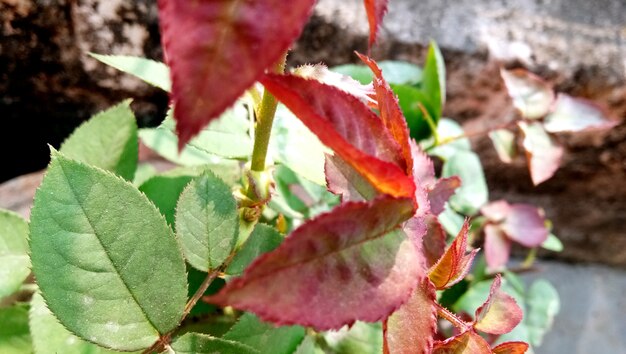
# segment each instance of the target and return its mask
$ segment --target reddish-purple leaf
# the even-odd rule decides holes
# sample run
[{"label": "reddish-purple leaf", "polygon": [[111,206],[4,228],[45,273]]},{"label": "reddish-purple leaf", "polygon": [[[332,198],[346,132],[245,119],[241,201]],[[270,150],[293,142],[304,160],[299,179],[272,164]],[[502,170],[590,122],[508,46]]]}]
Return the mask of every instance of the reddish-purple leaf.
[{"label": "reddish-purple leaf", "polygon": [[467,246],[467,240],[470,221],[466,220],[461,230],[454,241],[439,260],[429,271],[428,276],[438,290],[442,290],[451,286],[462,280],[469,271],[473,260],[478,250],[474,249],[468,254],[466,254]]},{"label": "reddish-purple leaf", "polygon": [[487,224],[484,229],[485,235],[485,240],[484,244],[486,261],[489,269],[494,270],[500,269],[505,266],[509,259],[511,248],[511,241],[506,236],[499,225]]},{"label": "reddish-purple leaf", "polygon": [[574,132],[597,129],[608,129],[613,127],[618,123],[607,118],[608,114],[604,109],[590,101],[578,98],[574,98],[565,94],[559,94],[553,110],[544,120],[544,126],[547,132]]},{"label": "reddish-purple leaf", "polygon": [[553,140],[544,129],[542,123],[537,122],[533,123],[520,122],[519,125],[524,134],[524,140],[523,145],[526,152],[532,180],[535,185],[537,185],[552,177],[560,165],[562,157],[564,153],[564,149]]},{"label": "reddish-purple leaf", "polygon": [[428,279],[424,279],[412,294],[411,298],[387,319],[384,324],[384,353],[403,354],[430,354],[433,346],[433,337],[436,331],[437,325],[436,309],[434,303],[436,300],[436,292],[434,287]]},{"label": "reddish-purple leaf", "polygon": [[522,354],[526,353],[529,347],[528,343],[522,342],[506,342],[499,345],[492,349],[494,354]]},{"label": "reddish-purple leaf", "polygon": [[439,215],[444,209],[445,204],[449,199],[455,192],[455,190],[461,186],[461,181],[458,177],[454,176],[452,177],[444,178],[440,179],[434,184],[429,192],[428,198],[430,205],[430,212],[435,215]]},{"label": "reddish-purple leaf", "polygon": [[525,118],[532,119],[537,119],[542,117],[549,113],[555,100],[554,92],[551,86],[542,79],[526,70],[523,69],[507,70],[502,69],[501,74],[509,94],[513,101],[513,105],[518,109]]},{"label": "reddish-purple leaf", "polygon": [[337,195],[341,196],[342,201],[352,201],[371,200],[379,193],[375,188],[351,166],[344,161],[341,157],[335,156],[327,155],[325,161],[325,173],[328,190]]},{"label": "reddish-purple leaf", "polygon": [[264,86],[292,111],[317,137],[382,193],[398,197],[413,197],[415,186],[411,178],[406,175],[403,169],[405,164],[399,147],[386,129],[382,121],[365,105],[353,96],[333,87],[314,80],[308,80],[292,75],[265,75],[261,80]]},{"label": "reddish-purple leaf", "polygon": [[523,316],[523,312],[514,299],[509,295],[500,290],[501,282],[501,278],[498,274],[492,284],[487,301],[480,307],[476,310],[474,327],[475,329],[486,333],[499,335],[507,333],[514,329],[521,321]]},{"label": "reddish-purple leaf", "polygon": [[480,209],[481,213],[490,221],[495,222],[500,222],[504,220],[508,216],[511,207],[509,203],[503,200],[498,200],[485,205]]},{"label": "reddish-purple leaf", "polygon": [[406,120],[399,105],[398,99],[387,82],[385,80],[380,69],[375,61],[370,58],[359,53],[357,53],[360,59],[369,66],[375,76],[373,83],[375,91],[381,118],[388,130],[400,147],[403,156],[406,163],[406,173],[411,173],[413,169],[412,154],[410,143],[409,132]]},{"label": "reddish-purple leaf", "polygon": [[470,329],[470,330],[441,342],[436,342],[432,354],[492,354],[489,344],[479,335],[474,331]]},{"label": "reddish-purple leaf", "polygon": [[205,299],[210,302],[253,312],[265,320],[279,324],[297,324],[314,327],[319,330],[335,329],[358,320],[374,322],[385,318],[407,300],[425,274],[423,256],[418,248],[397,226],[413,214],[413,202],[410,198],[398,199],[386,195],[369,202],[350,202],[342,204],[329,213],[318,216],[297,229],[275,250],[262,256],[246,269],[242,277],[232,280],[218,294]]},{"label": "reddish-purple leaf", "polygon": [[261,0],[249,1],[227,0],[159,0],[160,26],[166,61],[171,70],[172,86],[171,96],[173,103],[180,149],[206,125],[234,103],[264,72],[268,67],[277,62],[299,35],[313,8],[314,0],[292,0],[287,7],[282,0]]},{"label": "reddish-purple leaf", "polygon": [[432,267],[444,255],[446,248],[446,233],[436,216],[431,214],[425,217],[425,224],[427,228],[427,232],[423,237],[423,249],[427,262],[427,267]]},{"label": "reddish-purple leaf", "polygon": [[384,16],[387,11],[388,0],[364,0],[364,3],[368,19],[370,29],[369,40],[369,47],[371,48],[375,42],[377,38],[378,30],[382,22]]},{"label": "reddish-purple leaf", "polygon": [[377,106],[377,101],[372,98],[376,93],[372,84],[364,85],[349,76],[338,73],[330,70],[323,64],[316,64],[314,65],[308,64],[297,67],[293,72],[294,75],[309,79],[314,79],[325,84],[337,87],[337,88],[358,98],[363,102],[373,106]]},{"label": "reddish-purple leaf", "polygon": [[423,152],[421,148],[413,141],[411,141],[410,144],[413,163],[413,169],[412,174],[415,179],[419,180],[420,185],[430,186],[436,181],[435,177],[435,173],[434,166],[433,162],[427,154]]},{"label": "reddish-purple leaf", "polygon": [[547,239],[549,232],[545,224],[545,219],[540,210],[532,205],[522,204],[512,204],[510,210],[502,225],[502,229],[508,237],[521,244],[527,247],[536,247],[540,245]]}]

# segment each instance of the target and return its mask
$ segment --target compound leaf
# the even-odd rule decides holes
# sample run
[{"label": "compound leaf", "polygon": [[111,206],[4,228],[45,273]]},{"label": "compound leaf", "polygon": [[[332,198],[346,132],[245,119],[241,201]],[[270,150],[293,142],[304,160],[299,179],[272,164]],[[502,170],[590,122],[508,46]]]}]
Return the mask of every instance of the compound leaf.
[{"label": "compound leaf", "polygon": [[208,271],[217,268],[227,259],[235,245],[238,233],[239,217],[237,210],[237,204],[232,194],[230,187],[211,172],[207,171],[191,182],[181,194],[177,205],[176,216],[176,230],[186,259],[195,268],[204,271]]},{"label": "compound leaf", "polygon": [[30,273],[30,260],[28,254],[28,222],[17,214],[6,210],[0,210],[0,264],[3,264],[0,268],[0,299],[16,292]]},{"label": "compound leaf", "polygon": [[77,128],[63,143],[59,151],[67,157],[113,172],[126,179],[132,181],[137,167],[138,155],[138,148],[137,125],[135,117],[130,107],[130,99],[94,116]]},{"label": "compound leaf", "polygon": [[237,0],[206,0],[190,2],[186,0],[158,0],[163,47],[166,53],[166,61],[171,70],[173,103],[180,149],[207,124],[229,107],[272,65],[277,63],[300,33],[313,8],[315,0],[293,0],[287,7],[282,0],[241,1]]},{"label": "compound leaf", "polygon": [[384,196],[369,202],[349,202],[313,219],[294,231],[276,250],[260,257],[247,269],[242,277],[232,280],[221,292],[207,300],[223,306],[228,305],[257,313],[261,318],[279,324],[298,324],[319,329],[335,329],[358,320],[377,321],[387,316],[406,301],[417,284],[416,280],[423,276],[423,257],[411,240],[397,227],[414,213],[412,199],[400,199]]},{"label": "compound leaf", "polygon": [[172,231],[152,203],[129,183],[107,172],[67,158],[54,151],[52,160],[40,188],[36,194],[31,216],[30,239],[32,267],[43,296],[51,310],[64,326],[80,337],[103,346],[119,350],[136,350],[148,347],[160,337],[178,325],[185,305],[187,292],[185,264]]}]

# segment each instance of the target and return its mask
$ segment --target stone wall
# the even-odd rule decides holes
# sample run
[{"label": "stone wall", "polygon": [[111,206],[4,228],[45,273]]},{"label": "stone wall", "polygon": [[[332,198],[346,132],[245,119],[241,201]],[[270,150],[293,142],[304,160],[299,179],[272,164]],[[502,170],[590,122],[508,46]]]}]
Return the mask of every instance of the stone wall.
[{"label": "stone wall", "polygon": [[[498,76],[499,65],[527,67],[555,84],[558,90],[593,99],[608,107],[617,120],[626,117],[626,3],[620,0],[504,0],[500,1],[476,0],[392,0],[382,31],[383,37],[373,54],[376,59],[402,59],[421,64],[429,38],[437,40],[443,50],[448,72],[448,99],[445,114],[461,122],[470,134],[495,126],[513,112]],[[17,146],[3,142],[3,151],[16,151],[6,163],[22,169],[1,169],[16,174],[43,167],[47,160],[47,143],[58,144],[74,125],[94,112],[127,97],[135,98],[134,108],[144,125],[162,116],[167,100],[165,95],[135,80],[96,63],[85,55],[85,51],[139,55],[157,59],[161,58],[155,1],[87,0],[0,0],[0,111],[10,124],[3,129],[24,142]],[[522,157],[506,167],[498,161],[488,141],[479,137],[472,140],[484,164],[493,199],[498,198],[535,203],[545,208],[555,225],[555,232],[566,242],[566,251],[560,256],[570,260],[603,262],[626,267],[626,182],[626,126],[622,124],[606,134],[559,135],[568,148],[563,167],[554,178],[536,188],[532,186]],[[322,61],[333,65],[357,60],[352,50],[366,51],[367,26],[361,0],[320,0],[315,13],[290,58],[291,64]]]}]

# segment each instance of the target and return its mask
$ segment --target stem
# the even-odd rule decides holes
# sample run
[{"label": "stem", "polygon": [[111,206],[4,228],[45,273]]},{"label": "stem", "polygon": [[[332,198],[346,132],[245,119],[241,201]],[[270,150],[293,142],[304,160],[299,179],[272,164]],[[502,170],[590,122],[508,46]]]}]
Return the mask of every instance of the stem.
[{"label": "stem", "polygon": [[464,332],[470,328],[471,324],[461,320],[453,313],[439,304],[435,302],[434,304],[437,310],[438,316],[443,318],[450,322],[454,326],[460,330]]},{"label": "stem", "polygon": [[522,262],[521,268],[526,268],[524,269],[530,268],[532,267],[536,259],[537,248],[531,248],[526,258],[523,263]]},{"label": "stem", "polygon": [[444,145],[461,139],[474,137],[486,135],[496,130],[504,129],[509,128],[514,125],[518,123],[518,120],[514,120],[485,130],[473,132],[468,134],[464,134],[443,139],[443,140],[439,141],[439,144],[428,148],[427,151],[431,149],[436,146]]},{"label": "stem", "polygon": [[418,102],[418,106],[422,113],[432,133],[433,138],[434,140],[433,147],[439,145],[439,137],[437,129],[437,125],[428,111],[425,107],[421,102]]},{"label": "stem", "polygon": [[[257,111],[257,125],[255,131],[255,139],[251,162],[251,170],[261,172],[265,170],[265,163],[270,137],[274,118],[278,102],[274,96],[266,89],[264,91],[260,106]],[[276,73],[283,73],[286,65],[286,53],[272,71]]]}]

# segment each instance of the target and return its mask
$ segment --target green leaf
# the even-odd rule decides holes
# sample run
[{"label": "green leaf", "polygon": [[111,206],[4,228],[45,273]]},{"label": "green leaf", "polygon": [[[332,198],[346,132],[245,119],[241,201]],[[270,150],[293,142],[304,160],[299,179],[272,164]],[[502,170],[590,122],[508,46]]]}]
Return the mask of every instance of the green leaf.
[{"label": "green leaf", "polygon": [[[475,283],[473,283],[464,295],[460,297],[458,301],[454,305],[452,309],[456,312],[465,312],[472,315],[485,301],[489,295],[491,286],[493,281],[490,279],[489,279]],[[514,298],[516,302],[525,314],[524,305],[524,299],[523,294],[520,294],[510,283],[507,279],[503,279],[501,290]]]},{"label": "green leaf", "polygon": [[135,117],[130,107],[130,99],[94,116],[77,128],[63,143],[59,151],[69,158],[113,172],[126,179],[132,181],[137,167],[138,155],[138,148],[137,125]]},{"label": "green leaf", "polygon": [[488,200],[488,190],[482,166],[478,157],[475,153],[468,151],[460,151],[449,158],[444,164],[442,172],[443,177],[459,176],[462,182],[461,186],[457,189],[455,194],[449,200],[450,205],[455,209],[466,215],[474,215]]},{"label": "green leaf", "polygon": [[32,353],[32,347],[28,324],[28,309],[24,306],[15,306],[8,308],[0,308],[0,353],[5,354],[17,354]]},{"label": "green leaf", "polygon": [[260,354],[289,354],[293,353],[304,338],[305,334],[304,328],[297,326],[287,326],[277,327],[261,321],[254,315],[250,313],[245,313],[235,325],[223,337],[223,339],[236,341],[258,349]]},{"label": "green leaf", "polygon": [[562,252],[564,248],[563,244],[557,236],[551,233],[550,233],[547,238],[541,245],[542,248],[555,252]]},{"label": "green leaf", "polygon": [[350,328],[345,327],[337,331],[330,331],[325,333],[324,337],[327,343],[334,353],[339,354],[350,354],[354,353],[367,354],[382,354],[383,350],[383,334],[381,322],[373,323],[368,323],[357,321]]},{"label": "green leaf", "polygon": [[431,41],[423,73],[423,77],[422,88],[428,96],[433,104],[433,108],[435,112],[434,119],[438,119],[441,115],[443,109],[443,105],[446,99],[446,84],[445,80],[446,74],[445,64],[442,55],[435,41]]},{"label": "green leaf", "polygon": [[145,182],[158,174],[158,170],[150,163],[140,163],[137,168],[133,182],[133,185],[137,187],[141,186]]},{"label": "green leaf", "polygon": [[445,206],[444,210],[438,217],[439,221],[445,230],[448,234],[456,236],[463,226],[464,222],[464,217],[456,212],[450,206],[448,202]]},{"label": "green leaf", "polygon": [[309,129],[284,106],[280,104],[277,109],[276,115],[272,129],[272,136],[270,142],[270,150],[274,160],[279,163],[283,164],[301,176],[319,185],[326,186],[326,181],[324,171],[325,154],[330,152]]},{"label": "green leaf", "polygon": [[190,264],[197,269],[204,271],[215,269],[221,265],[228,257],[233,249],[237,240],[239,220],[237,205],[229,187],[214,174],[208,171],[193,180],[185,189],[180,196],[176,212],[176,229],[185,257]]},{"label": "green leaf", "polygon": [[152,203],[129,183],[107,172],[69,159],[53,151],[51,164],[36,195],[31,215],[30,242],[33,270],[43,295],[50,309],[65,327],[82,338],[109,348],[131,351],[149,347],[163,334],[178,326],[187,298],[185,264],[173,233]]},{"label": "green leaf", "polygon": [[462,127],[456,122],[450,119],[444,118],[438,123],[437,130],[440,145],[430,149],[429,154],[437,156],[444,160],[448,159],[459,151],[472,151],[470,141],[466,137]]},{"label": "green leaf", "polygon": [[325,351],[321,348],[318,345],[315,338],[307,335],[297,349],[293,354],[325,354]]},{"label": "green leaf", "polygon": [[410,130],[410,135],[418,141],[426,139],[432,135],[432,130],[425,117],[420,106],[421,103],[433,119],[435,124],[437,124],[439,120],[439,116],[437,115],[430,98],[425,92],[415,87],[404,85],[392,85],[393,92],[398,96],[399,104],[405,117],[408,126]]},{"label": "green leaf", "polygon": [[210,336],[205,334],[195,333],[187,333],[182,336],[174,339],[171,348],[175,354],[250,354],[257,354],[261,352],[249,346],[236,342]]},{"label": "green leaf", "polygon": [[47,308],[43,299],[39,293],[35,293],[32,298],[29,318],[29,323],[32,335],[34,352],[38,354],[54,354],[58,353],[69,354],[94,354],[117,353],[114,351],[108,350],[83,340],[77,337],[64,328]]},{"label": "green leaf", "polygon": [[169,92],[171,89],[170,73],[168,67],[163,63],[144,58],[131,56],[117,55],[104,55],[93,53],[89,53],[89,55],[103,63],[108,65],[121,71],[135,76],[153,86],[160,88],[165,91]]},{"label": "green leaf", "polygon": [[231,109],[226,111],[217,119],[201,130],[199,134],[189,142],[179,155],[178,148],[178,138],[175,132],[175,122],[170,109],[167,116],[158,128],[140,129],[139,136],[144,144],[168,160],[186,166],[200,165],[215,161],[216,156],[232,159],[245,159],[250,156],[252,149],[252,141],[248,133],[249,127],[248,112],[240,99]]},{"label": "green leaf", "polygon": [[493,131],[489,133],[489,137],[492,142],[500,160],[505,163],[511,163],[516,154],[516,147],[515,134],[509,130],[505,129],[499,129]]},{"label": "green leaf", "polygon": [[529,289],[527,297],[527,304],[529,308],[524,321],[529,331],[531,343],[536,346],[540,346],[546,333],[552,326],[554,321],[554,317],[560,312],[560,299],[557,290],[546,280],[541,279],[534,282]]},{"label": "green leaf", "polygon": [[[423,74],[422,70],[419,66],[403,61],[383,61],[378,63],[379,66],[383,73],[383,76],[386,81],[391,84],[404,85],[417,85],[421,83]],[[346,64],[331,68],[332,71],[349,76],[363,84],[370,84],[373,80],[373,74],[369,68],[366,65]]]},{"label": "green leaf", "polygon": [[247,266],[259,256],[276,248],[280,245],[284,238],[276,229],[264,224],[257,224],[254,229],[254,230],[243,245],[240,251],[236,254],[225,273],[231,275],[241,275]]},{"label": "green leaf", "polygon": [[0,210],[0,299],[16,292],[30,273],[30,260],[28,254],[28,222],[17,214],[6,210]]}]

